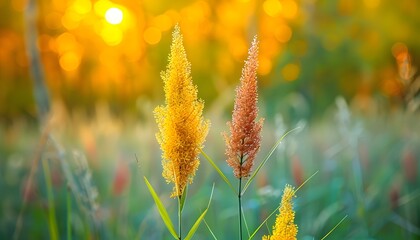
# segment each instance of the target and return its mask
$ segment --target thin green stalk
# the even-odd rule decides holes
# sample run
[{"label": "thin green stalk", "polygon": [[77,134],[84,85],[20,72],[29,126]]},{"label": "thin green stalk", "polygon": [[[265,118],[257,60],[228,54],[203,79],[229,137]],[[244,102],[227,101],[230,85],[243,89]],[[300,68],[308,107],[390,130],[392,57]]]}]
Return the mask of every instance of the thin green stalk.
[{"label": "thin green stalk", "polygon": [[48,213],[48,217],[50,234],[50,239],[55,240],[59,239],[58,238],[58,231],[55,213],[54,200],[53,196],[52,183],[49,167],[47,160],[43,160],[42,162],[47,189],[47,196],[49,209]]},{"label": "thin green stalk", "polygon": [[250,237],[249,227],[248,226],[245,215],[243,208],[241,209],[242,213],[242,216],[244,225],[247,232],[248,238]]},{"label": "thin green stalk", "polygon": [[239,230],[240,240],[242,240],[242,205],[241,201],[242,191],[242,185],[241,187],[242,181],[242,172],[243,156],[241,156],[240,159],[240,167],[239,171],[240,171],[239,177],[238,190],[238,204],[239,222]]},{"label": "thin green stalk", "polygon": [[70,191],[68,188],[67,195],[67,239],[70,240],[72,239],[71,232],[71,214],[72,210],[71,201],[71,196]]},{"label": "thin green stalk", "polygon": [[238,202],[239,224],[239,231],[240,239],[242,240],[242,214],[241,207],[242,209],[241,200],[241,187],[242,177],[239,178],[238,191]]},{"label": "thin green stalk", "polygon": [[178,196],[178,216],[179,230],[179,234],[178,239],[181,240],[182,238],[182,214],[181,203],[181,199],[182,195],[180,196]]},{"label": "thin green stalk", "polygon": [[217,240],[217,238],[213,232],[208,224],[204,218],[203,221],[205,224],[207,228],[212,236],[214,240]]},{"label": "thin green stalk", "polygon": [[323,240],[329,236],[343,221],[347,218],[347,214],[345,217],[340,220],[340,222],[333,227],[321,240]]}]

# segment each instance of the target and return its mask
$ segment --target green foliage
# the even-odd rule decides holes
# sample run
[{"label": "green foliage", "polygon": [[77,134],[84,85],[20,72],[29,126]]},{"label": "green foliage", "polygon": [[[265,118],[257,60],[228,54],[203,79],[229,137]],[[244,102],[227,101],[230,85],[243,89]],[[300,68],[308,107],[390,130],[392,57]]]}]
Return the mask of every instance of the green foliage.
[{"label": "green foliage", "polygon": [[[299,227],[298,239],[352,239],[415,239],[419,237],[419,201],[420,171],[419,158],[418,115],[397,111],[392,114],[380,114],[364,117],[347,109],[346,119],[338,120],[337,111],[333,111],[317,121],[309,122],[306,127],[289,135],[273,152],[247,189],[243,204],[243,211],[252,239],[258,239],[269,232],[263,225],[272,226],[281,195],[280,191],[286,183],[299,186],[299,173],[304,181],[315,172],[320,171],[299,190],[299,194],[294,203],[296,214],[296,223]],[[91,181],[97,188],[97,211],[77,203],[83,200],[84,192],[76,193],[67,187],[68,181],[49,143],[46,148],[31,185],[27,206],[22,214],[22,230],[19,239],[49,239],[53,220],[49,221],[50,208],[54,205],[58,239],[66,239],[69,234],[71,239],[101,238],[116,239],[169,239],[174,237],[165,224],[148,187],[143,177],[147,172],[148,180],[153,183],[154,192],[167,193],[160,201],[169,217],[176,217],[176,202],[168,198],[172,187],[162,182],[159,146],[153,136],[154,118],[134,123],[126,119],[122,126],[120,118],[104,117],[87,121],[80,117],[71,119],[54,133],[66,150],[65,160],[68,164],[68,171],[82,183],[68,149],[76,148],[85,153],[91,169]],[[189,185],[188,196],[183,208],[183,224],[187,236],[195,235],[190,239],[237,239],[237,205],[232,190],[211,164],[202,161],[193,184]],[[22,192],[39,139],[38,132],[24,122],[16,123],[8,128],[0,127],[0,190],[3,194],[0,200],[0,239],[11,239],[23,201]],[[206,150],[222,172],[231,172],[225,163],[224,146],[220,133],[226,128],[223,120],[212,119],[213,125],[206,143]],[[288,126],[281,126],[267,120],[259,160],[271,151],[270,144],[278,140]],[[206,204],[212,191],[212,181],[215,186],[210,208]],[[121,175],[117,171],[121,163],[129,165]],[[121,183],[121,177],[130,175],[130,179],[126,185]],[[48,163],[49,175],[43,168],[42,163]],[[138,165],[133,157],[136,153],[139,157]],[[113,190],[120,187],[125,187],[121,192]],[[295,166],[296,158],[300,161],[300,166]],[[232,177],[225,175],[229,182]],[[46,182],[47,174],[51,179]],[[346,219],[339,223],[347,215]]]},{"label": "green foliage", "polygon": [[148,181],[146,177],[144,177],[144,179],[149,190],[158,209],[160,215],[167,228],[172,235],[175,239],[178,239],[178,237],[172,222],[170,218],[168,213],[167,213],[166,209],[160,200],[155,191],[151,185]]}]

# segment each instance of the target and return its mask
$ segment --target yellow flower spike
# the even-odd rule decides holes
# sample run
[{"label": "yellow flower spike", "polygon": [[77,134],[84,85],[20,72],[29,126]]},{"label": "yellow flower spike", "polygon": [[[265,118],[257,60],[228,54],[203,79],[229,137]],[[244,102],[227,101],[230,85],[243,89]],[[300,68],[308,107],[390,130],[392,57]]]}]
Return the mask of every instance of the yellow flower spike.
[{"label": "yellow flower spike", "polygon": [[164,82],[165,101],[165,105],[156,107],[154,111],[154,114],[159,130],[156,136],[162,150],[162,154],[163,176],[167,182],[175,184],[171,197],[177,197],[181,196],[186,185],[192,182],[193,177],[199,165],[198,155],[207,135],[210,122],[203,119],[202,114],[205,103],[197,98],[197,87],[193,84],[191,76],[191,66],[187,59],[186,53],[183,44],[183,39],[178,25],[176,25],[173,33],[168,65],[166,71],[162,72],[161,76]]},{"label": "yellow flower spike", "polygon": [[297,225],[294,223],[295,213],[293,210],[292,199],[295,195],[295,191],[293,187],[289,185],[286,185],[283,194],[280,206],[279,213],[277,216],[275,224],[273,228],[273,234],[270,236],[263,236],[262,240],[296,240],[298,229]]}]

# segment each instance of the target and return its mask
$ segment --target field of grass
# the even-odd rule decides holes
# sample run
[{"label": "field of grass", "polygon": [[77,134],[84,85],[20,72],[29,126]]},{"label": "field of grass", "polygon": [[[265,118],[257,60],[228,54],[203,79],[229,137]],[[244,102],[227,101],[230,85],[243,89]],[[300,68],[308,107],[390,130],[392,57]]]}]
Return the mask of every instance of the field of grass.
[{"label": "field of grass", "polygon": [[[278,231],[278,219],[285,221],[293,240],[298,225],[297,240],[321,239],[420,239],[420,82],[418,62],[420,54],[419,1],[297,1],[293,0],[235,1],[111,1],[107,0],[41,1],[14,1],[0,3],[0,218],[0,239],[241,239],[261,239]],[[250,174],[248,164],[254,161],[256,149],[259,150]],[[188,238],[190,229],[197,230],[192,238]],[[261,129],[260,117],[265,119]],[[200,161],[197,172],[197,153]]]},{"label": "field of grass", "polygon": [[[162,176],[161,151],[155,137],[157,127],[152,114],[153,104],[145,102],[140,105],[138,118],[112,116],[106,106],[98,107],[93,118],[77,112],[69,114],[56,104],[51,124],[44,131],[25,121],[18,121],[0,128],[0,239],[171,239],[170,235],[161,218],[143,179],[147,177],[167,209],[172,221],[177,225],[177,200],[169,197],[173,186],[166,184]],[[243,206],[245,222],[244,233],[253,232],[279,204],[285,183],[297,187],[310,176],[316,173],[296,194],[294,206],[298,228],[298,239],[322,239],[342,218],[347,217],[326,239],[420,239],[420,180],[419,176],[420,136],[419,115],[396,110],[391,113],[361,115],[349,109],[344,101],[339,100],[323,117],[309,122],[302,120],[295,123],[288,123],[279,115],[265,121],[261,148],[256,161],[257,166],[284,131],[300,126],[298,130],[287,136],[262,169],[243,197]],[[200,155],[200,165],[193,182],[190,186],[183,214],[183,224],[188,230],[206,207],[214,184],[214,192],[208,213],[192,239],[213,239],[210,229],[217,239],[238,239],[237,197],[206,160]],[[238,183],[225,161],[225,147],[221,132],[227,131],[226,122],[230,118],[223,109],[218,108],[205,111],[205,116],[211,120],[212,125],[206,140],[204,150],[216,163],[233,184]],[[270,232],[275,220],[273,215],[258,232],[254,240]]]}]

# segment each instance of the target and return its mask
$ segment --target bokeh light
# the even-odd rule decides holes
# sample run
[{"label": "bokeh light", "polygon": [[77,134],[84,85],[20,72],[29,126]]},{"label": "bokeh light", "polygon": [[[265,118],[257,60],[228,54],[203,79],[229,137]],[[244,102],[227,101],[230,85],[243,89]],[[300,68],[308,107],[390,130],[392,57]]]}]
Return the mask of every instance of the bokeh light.
[{"label": "bokeh light", "polygon": [[103,39],[108,45],[113,46],[117,45],[121,42],[123,38],[123,34],[120,28],[119,28],[115,26],[111,25],[109,26],[105,26],[102,28],[101,35]]},{"label": "bokeh light", "polygon": [[105,16],[106,21],[112,24],[116,25],[121,23],[123,19],[123,12],[119,8],[113,7],[111,8],[110,8],[106,11]]},{"label": "bokeh light", "polygon": [[299,76],[300,72],[300,68],[297,64],[291,63],[288,64],[282,68],[281,73],[283,79],[290,82],[291,81],[296,81]]},{"label": "bokeh light", "polygon": [[[275,0],[252,1],[248,0],[226,1],[211,1],[199,0],[170,2],[148,1],[141,2],[102,0],[74,0],[68,1],[52,0],[50,4],[41,4],[37,14],[38,34],[37,39],[45,69],[45,78],[54,95],[63,97],[70,106],[75,103],[71,94],[72,90],[62,86],[63,82],[53,80],[63,79],[73,87],[79,86],[85,90],[84,94],[104,99],[113,96],[116,101],[133,101],[140,96],[160,99],[160,71],[164,70],[171,38],[170,34],[175,24],[180,24],[188,57],[192,64],[192,72],[200,88],[204,88],[200,93],[204,99],[210,103],[218,97],[225,87],[232,86],[238,82],[243,62],[246,58],[248,48],[253,36],[257,35],[259,40],[259,65],[258,72],[263,90],[283,91],[282,84],[290,81],[290,90],[302,91],[306,88],[318,89],[317,84],[324,81],[349,97],[357,92],[357,85],[364,81],[370,88],[388,96],[392,88],[389,82],[385,84],[385,79],[398,83],[399,79],[408,79],[415,74],[419,50],[417,32],[412,29],[416,26],[418,2],[403,0],[403,5],[380,0],[364,0],[357,2],[344,0],[328,3],[321,1]],[[0,74],[8,79],[23,78],[30,81],[25,49],[24,27],[26,0],[12,0],[9,4],[1,3],[2,9],[10,10],[14,14],[5,14],[0,27],[0,40],[2,44]],[[6,89],[16,86],[16,81],[2,81]],[[323,93],[326,102],[334,100],[332,96]],[[326,70],[321,70],[333,63],[333,68]],[[348,79],[356,79],[349,84]]]},{"label": "bokeh light", "polygon": [[282,9],[282,4],[277,0],[265,0],[263,4],[263,8],[264,10],[268,15],[273,17],[279,15]]},{"label": "bokeh light", "polygon": [[80,63],[80,56],[74,52],[70,51],[65,53],[60,57],[59,62],[60,66],[66,71],[73,71],[77,69],[79,67]]},{"label": "bokeh light", "polygon": [[161,32],[158,28],[154,27],[148,27],[144,32],[143,37],[146,43],[150,44],[151,45],[157,44],[161,39]]}]

